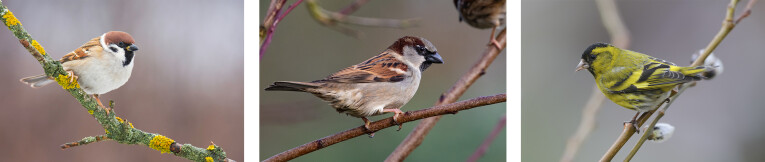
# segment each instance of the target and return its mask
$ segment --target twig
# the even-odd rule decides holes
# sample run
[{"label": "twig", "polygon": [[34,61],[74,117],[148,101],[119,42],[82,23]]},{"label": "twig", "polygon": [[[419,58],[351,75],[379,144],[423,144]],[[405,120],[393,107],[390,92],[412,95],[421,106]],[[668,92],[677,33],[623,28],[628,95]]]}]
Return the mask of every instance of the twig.
[{"label": "twig", "polygon": [[[315,141],[310,142],[275,155],[265,160],[266,162],[283,161],[287,161],[328,146],[353,138],[363,135],[367,133],[374,132],[396,125],[391,117],[377,121],[371,122],[369,131],[362,126],[351,129],[328,136]],[[506,94],[499,94],[499,95],[480,97],[451,104],[446,105],[434,106],[430,108],[414,111],[406,112],[398,121],[400,124],[438,115],[451,114],[461,111],[487,105],[499,103],[506,101]]]},{"label": "twig", "polygon": [[[486,69],[506,46],[506,29],[503,29],[495,39],[501,44],[501,49],[498,49],[493,46],[488,46],[480,60],[452,86],[450,90],[441,95],[435,105],[444,105],[456,101],[478,78],[484,74]],[[424,138],[440,119],[440,115],[422,120],[385,160],[386,161],[403,161],[414,149],[420,145]]]},{"label": "twig", "polygon": [[[600,91],[596,84],[593,89],[589,99],[582,112],[582,118],[576,132],[568,139],[566,147],[560,161],[563,162],[568,162],[573,161],[582,143],[589,135],[596,126],[596,117],[597,113],[602,106],[603,101],[605,100],[605,96]],[[611,37],[611,43],[618,47],[628,49],[630,45],[631,38],[630,33],[621,17],[615,2],[612,0],[597,0],[596,3],[601,17],[601,21]]]},{"label": "twig", "polygon": [[468,159],[467,161],[470,162],[474,162],[478,161],[479,158],[484,155],[486,151],[489,147],[498,134],[505,128],[506,122],[506,114],[504,114],[500,119],[497,124],[493,130],[489,135],[483,142],[476,150]]},{"label": "twig", "polygon": [[108,136],[104,135],[100,135],[96,136],[86,137],[79,141],[63,144],[60,146],[62,150],[65,149],[72,147],[84,145],[89,144],[95,142],[99,142],[105,140],[109,140]]},{"label": "twig", "polygon": [[[757,0],[750,0],[745,9],[744,13],[737,18],[736,21],[731,21],[735,12],[735,7],[739,0],[732,0],[728,7],[726,17],[724,21],[720,31],[715,37],[712,42],[708,45],[703,54],[698,58],[697,58],[691,66],[699,66],[703,64],[707,57],[720,43],[727,35],[742,19],[747,17],[751,13],[751,9],[754,4]],[[647,138],[647,133],[645,133],[639,140],[625,159],[625,161],[631,160]],[[645,132],[650,132],[653,128],[664,115],[666,110],[669,108],[670,102],[663,109],[659,110],[658,114],[653,120]],[[678,92],[671,95],[670,97],[670,101],[674,101],[681,93],[691,86],[690,84],[686,85],[678,85]]]},{"label": "twig", "polygon": [[[734,22],[733,19],[735,11],[735,7],[739,0],[732,0],[728,6],[725,20],[723,22],[721,29],[706,48],[702,54],[689,66],[700,66],[709,55],[720,43],[735,26],[738,21]],[[635,131],[634,127],[630,125],[631,124],[625,124],[625,128],[620,137],[608,151],[600,161],[610,161],[618,151],[627,141]],[[646,132],[652,131],[654,125],[664,116],[664,112],[669,108],[669,102],[668,105],[659,111],[659,115],[652,121]],[[673,93],[668,97],[673,101],[682,92],[690,86],[686,86],[683,84],[678,85],[679,93]],[[625,161],[629,161],[639,149],[642,146],[643,142],[638,142],[625,160]],[[640,119],[640,123],[638,127],[652,115],[656,110],[650,112],[643,115]],[[752,1],[747,5],[747,9],[751,9]],[[644,141],[646,136],[645,135],[639,140]],[[620,138],[626,136],[626,139]],[[742,15],[741,18],[746,17]],[[660,107],[661,105],[656,106]],[[629,128],[626,126],[629,125]]]},{"label": "twig", "polygon": [[[265,33],[265,40],[261,46],[260,53],[261,58],[270,44],[275,30],[277,26],[282,19],[287,16],[287,14],[291,12],[296,6],[300,4],[304,0],[298,0],[293,4],[289,6],[287,10],[282,13],[281,9],[284,4],[285,0],[272,0],[272,5],[269,9],[269,14],[264,22],[264,26],[260,29],[267,31],[265,32],[261,31],[261,33]],[[275,3],[274,1],[281,1]],[[272,11],[272,7],[274,7]],[[276,17],[275,19],[274,21],[274,17]],[[273,15],[270,14],[273,13]]]},{"label": "twig", "polygon": [[0,19],[8,28],[20,42],[42,66],[46,75],[53,78],[87,110],[107,132],[104,137],[125,144],[138,144],[148,146],[163,153],[172,152],[174,155],[195,161],[203,161],[207,160],[222,161],[229,160],[221,148],[217,146],[212,145],[206,149],[198,148],[188,144],[182,145],[167,137],[157,134],[145,132],[138,129],[133,128],[131,124],[116,117],[114,110],[108,111],[99,107],[95,99],[83,91],[80,86],[76,81],[70,83],[70,77],[64,70],[59,62],[54,60],[47,54],[42,46],[27,33],[20,22],[6,6],[0,0]]},{"label": "twig", "polygon": [[367,0],[357,0],[341,12],[332,12],[324,9],[314,0],[307,0],[307,7],[313,18],[322,25],[334,30],[338,31],[344,34],[352,36],[357,38],[361,37],[361,33],[355,30],[338,25],[341,24],[346,24],[376,27],[401,28],[406,28],[416,26],[418,21],[417,19],[405,19],[401,20],[393,19],[385,19],[364,17],[352,16],[348,15],[356,10],[359,6],[364,4]]}]

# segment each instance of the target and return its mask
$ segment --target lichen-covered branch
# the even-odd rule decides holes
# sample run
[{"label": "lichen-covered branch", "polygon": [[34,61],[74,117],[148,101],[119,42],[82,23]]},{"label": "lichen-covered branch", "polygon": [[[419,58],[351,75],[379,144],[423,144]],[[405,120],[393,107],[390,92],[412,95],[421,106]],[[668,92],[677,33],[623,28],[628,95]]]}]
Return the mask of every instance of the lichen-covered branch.
[{"label": "lichen-covered branch", "polygon": [[[497,35],[496,39],[501,45],[501,49],[496,48],[493,46],[487,46],[480,60],[466,73],[446,92],[441,95],[435,105],[445,105],[456,101],[478,78],[484,74],[486,69],[506,46],[506,29],[504,29]],[[385,161],[402,161],[417,147],[421,144],[424,138],[440,119],[440,115],[422,120],[387,158]]]},{"label": "lichen-covered branch", "polygon": [[84,92],[76,81],[70,83],[70,77],[64,70],[59,62],[51,58],[45,51],[38,41],[34,40],[23,27],[21,23],[15,15],[0,1],[0,14],[2,22],[19,40],[19,41],[42,66],[47,76],[54,78],[62,88],[71,94],[97,121],[105,130],[106,134],[95,137],[87,137],[80,141],[63,145],[63,148],[94,142],[100,139],[110,139],[125,144],[137,144],[147,146],[163,153],[170,153],[194,161],[227,161],[226,155],[221,148],[215,145],[211,145],[206,149],[198,148],[188,144],[182,145],[167,137],[157,134],[145,132],[138,129],[134,128],[132,124],[116,116],[116,112],[107,110],[98,106],[96,99]]},{"label": "lichen-covered branch", "polygon": [[[275,155],[265,160],[267,162],[287,161],[309,153],[349,139],[354,138],[369,133],[375,132],[396,125],[391,117],[377,121],[371,122],[369,131],[366,130],[363,125],[355,128],[338,133],[310,142]],[[500,94],[492,96],[479,97],[472,99],[444,105],[434,106],[430,108],[407,112],[401,116],[398,122],[403,123],[414,121],[425,118],[447,114],[454,114],[460,111],[471,109],[477,107],[499,103],[506,101],[506,94]]]}]

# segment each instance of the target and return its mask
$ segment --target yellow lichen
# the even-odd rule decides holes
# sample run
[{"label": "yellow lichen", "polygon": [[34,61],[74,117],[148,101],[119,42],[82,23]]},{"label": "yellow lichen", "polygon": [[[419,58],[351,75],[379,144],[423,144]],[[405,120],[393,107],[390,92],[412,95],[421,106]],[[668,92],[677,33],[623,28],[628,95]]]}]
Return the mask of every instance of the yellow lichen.
[{"label": "yellow lichen", "polygon": [[134,128],[133,124],[130,122],[128,122],[129,126],[132,128]]},{"label": "yellow lichen", "polygon": [[47,55],[46,51],[44,49],[36,40],[32,40],[32,46],[42,55]]},{"label": "yellow lichen", "polygon": [[149,144],[150,148],[160,151],[162,153],[170,153],[170,147],[174,142],[175,141],[171,139],[161,135],[156,135],[150,142]]},{"label": "yellow lichen", "polygon": [[209,145],[207,148],[207,150],[211,150],[215,149],[215,145]]},{"label": "yellow lichen", "polygon": [[214,162],[213,158],[208,156],[209,157],[205,157],[205,161],[208,162]]},{"label": "yellow lichen", "polygon": [[124,123],[124,120],[119,117],[115,117],[120,123]]},{"label": "yellow lichen", "polygon": [[92,110],[88,110],[88,113],[91,115],[93,115],[94,111]]},{"label": "yellow lichen", "polygon": [[105,130],[105,134],[109,134],[109,132],[106,128]]},{"label": "yellow lichen", "polygon": [[76,88],[80,88],[79,83],[78,85],[77,80],[73,80],[73,82],[69,82],[72,80],[69,75],[62,75],[60,74],[55,80],[57,81],[59,85],[61,85],[63,89],[69,89]]},{"label": "yellow lichen", "polygon": [[11,11],[8,11],[2,15],[2,17],[5,21],[5,25],[9,27],[15,25],[20,25],[20,21],[15,17]]}]

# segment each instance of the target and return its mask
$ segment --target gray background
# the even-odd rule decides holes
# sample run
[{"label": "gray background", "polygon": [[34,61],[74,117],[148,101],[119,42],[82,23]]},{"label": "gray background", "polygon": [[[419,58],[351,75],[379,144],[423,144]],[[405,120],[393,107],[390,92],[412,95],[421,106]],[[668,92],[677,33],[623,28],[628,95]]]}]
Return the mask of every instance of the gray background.
[{"label": "gray background", "polygon": [[[714,52],[722,59],[725,65],[725,73],[712,80],[700,82],[696,87],[689,89],[675,101],[661,121],[676,126],[676,131],[672,139],[660,144],[648,142],[643,146],[633,160],[638,161],[764,161],[765,157],[761,152],[765,138],[763,99],[762,79],[765,78],[762,47],[765,37],[765,5],[759,2],[753,10],[753,14],[738,25]],[[609,36],[603,27],[594,1],[584,0],[543,0],[539,1],[523,1],[522,20],[522,84],[523,88],[522,95],[522,145],[523,161],[557,161],[561,156],[567,140],[577,127],[581,117],[581,111],[589,96],[594,83],[592,75],[587,72],[573,72],[584,49],[594,42],[609,42]],[[700,1],[682,0],[650,1],[617,1],[624,21],[632,33],[631,49],[683,65],[689,65],[691,54],[706,46],[719,30],[729,1]],[[597,161],[621,132],[622,122],[630,119],[634,112],[606,100],[597,116],[597,127],[582,145],[576,161]],[[620,162],[636,142],[633,138],[614,159]],[[741,11],[748,0],[738,5]]]}]

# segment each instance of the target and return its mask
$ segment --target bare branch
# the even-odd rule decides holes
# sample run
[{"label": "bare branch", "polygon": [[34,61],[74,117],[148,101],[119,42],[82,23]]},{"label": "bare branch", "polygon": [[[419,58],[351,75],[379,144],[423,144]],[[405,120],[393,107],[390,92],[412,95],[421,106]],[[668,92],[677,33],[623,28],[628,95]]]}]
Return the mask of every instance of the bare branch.
[{"label": "bare branch", "polygon": [[467,162],[474,162],[478,161],[479,158],[485,154],[486,150],[488,150],[489,146],[498,135],[505,128],[506,122],[506,116],[508,115],[504,114],[500,119],[493,130],[489,135],[483,142],[476,150],[468,159]]},{"label": "bare branch", "polygon": [[261,29],[261,39],[264,39],[262,35],[265,35],[265,40],[261,46],[260,53],[260,57],[262,57],[269,45],[271,41],[275,30],[277,26],[282,19],[287,16],[287,14],[291,12],[296,6],[300,4],[304,0],[298,0],[293,4],[289,6],[287,10],[282,13],[281,9],[286,1],[287,0],[273,0],[269,9],[269,14],[265,20],[264,19],[264,24]]},{"label": "bare branch", "polygon": [[[589,135],[595,127],[596,123],[596,117],[597,113],[601,107],[605,97],[600,91],[596,84],[594,86],[591,95],[582,112],[582,118],[576,132],[568,139],[566,147],[560,161],[563,162],[569,162],[573,160],[577,153],[583,142]],[[612,44],[618,47],[628,49],[630,45],[631,38],[630,33],[621,17],[615,2],[612,0],[595,0],[600,14],[602,23],[608,32],[610,36]]]},{"label": "bare branch", "polygon": [[[363,125],[358,127],[334,134],[309,143],[304,144],[273,156],[265,160],[266,162],[283,161],[287,161],[309,153],[343,141],[363,135],[367,133],[374,132],[396,125],[391,117],[370,123],[370,131],[366,130]],[[407,112],[402,116],[400,118],[399,123],[404,123],[414,121],[425,118],[440,115],[449,114],[453,114],[457,112],[477,107],[499,103],[506,101],[506,94],[499,94],[499,95],[480,97],[451,104],[446,105],[434,106],[430,108],[414,111]]]},{"label": "bare branch", "polygon": [[[437,101],[435,105],[444,105],[456,101],[478,78],[484,74],[486,69],[506,46],[506,29],[503,29],[495,39],[501,44],[502,49],[498,49],[494,46],[487,46],[487,49],[483,53],[482,58],[465,74],[446,92],[440,96],[439,101]],[[436,116],[421,121],[388,157],[385,161],[403,161],[414,149],[420,145],[424,138],[440,119],[440,116]]]}]

